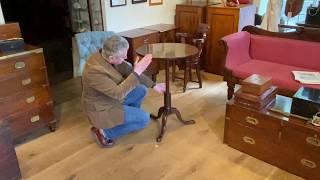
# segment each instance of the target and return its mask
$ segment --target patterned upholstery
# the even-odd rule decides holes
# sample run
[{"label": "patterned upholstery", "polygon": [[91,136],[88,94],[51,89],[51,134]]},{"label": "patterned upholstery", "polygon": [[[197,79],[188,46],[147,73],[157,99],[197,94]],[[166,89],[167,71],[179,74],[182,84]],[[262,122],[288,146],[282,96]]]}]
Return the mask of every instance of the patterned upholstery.
[{"label": "patterned upholstery", "polygon": [[74,77],[81,76],[85,64],[89,56],[93,53],[102,48],[104,40],[112,35],[116,34],[115,33],[111,31],[93,31],[91,32],[87,32],[79,33],[75,35],[75,39],[73,43],[73,47],[74,71]]}]

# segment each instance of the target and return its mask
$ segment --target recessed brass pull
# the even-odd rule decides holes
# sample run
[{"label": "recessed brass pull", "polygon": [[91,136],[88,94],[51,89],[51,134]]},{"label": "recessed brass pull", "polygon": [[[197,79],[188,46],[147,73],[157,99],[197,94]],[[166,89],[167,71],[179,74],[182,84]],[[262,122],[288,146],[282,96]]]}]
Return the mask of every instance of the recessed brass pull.
[{"label": "recessed brass pull", "polygon": [[253,125],[257,125],[259,123],[258,119],[248,116],[246,116],[246,118],[245,118],[247,123],[249,123]]},{"label": "recessed brass pull", "polygon": [[40,120],[40,116],[38,115],[34,116],[30,118],[31,123],[32,123],[36,122]]},{"label": "recessed brass pull", "polygon": [[25,68],[25,63],[20,61],[18,62],[16,62],[15,65],[15,69],[20,69]]},{"label": "recessed brass pull", "polygon": [[22,80],[22,85],[25,86],[31,83],[31,78],[27,78],[27,79]]},{"label": "recessed brass pull", "polygon": [[252,144],[252,145],[255,144],[255,140],[253,138],[246,136],[245,136],[242,138],[245,143]]},{"label": "recessed brass pull", "polygon": [[26,100],[26,103],[30,104],[31,103],[35,101],[35,97],[34,96],[30,96],[32,97],[28,97]]},{"label": "recessed brass pull", "polygon": [[300,161],[302,165],[308,167],[308,168],[312,168],[313,169],[317,167],[316,163],[310,160],[306,159],[302,158],[304,159],[300,159],[302,160]]},{"label": "recessed brass pull", "polygon": [[306,140],[307,143],[312,145],[315,146],[320,147],[320,139],[313,137],[307,137]]}]

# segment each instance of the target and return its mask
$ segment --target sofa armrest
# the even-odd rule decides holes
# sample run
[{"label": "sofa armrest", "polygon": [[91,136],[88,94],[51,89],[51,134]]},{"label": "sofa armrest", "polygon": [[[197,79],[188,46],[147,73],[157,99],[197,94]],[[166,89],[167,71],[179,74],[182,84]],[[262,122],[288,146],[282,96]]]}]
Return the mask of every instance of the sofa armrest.
[{"label": "sofa armrest", "polygon": [[235,33],[224,37],[222,39],[223,43],[224,42],[226,54],[225,61],[225,66],[228,70],[232,70],[233,68],[246,62],[250,60],[251,59],[249,54],[250,38],[250,34],[247,32],[242,31],[242,32]]}]

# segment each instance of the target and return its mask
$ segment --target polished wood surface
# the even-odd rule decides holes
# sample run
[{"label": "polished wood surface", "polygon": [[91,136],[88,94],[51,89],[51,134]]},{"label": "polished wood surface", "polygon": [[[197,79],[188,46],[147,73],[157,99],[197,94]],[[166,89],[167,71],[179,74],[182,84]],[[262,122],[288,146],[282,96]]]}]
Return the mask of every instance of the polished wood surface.
[{"label": "polished wood surface", "polygon": [[157,142],[160,142],[162,140],[164,133],[166,129],[167,119],[170,114],[175,114],[180,122],[187,124],[195,124],[195,121],[191,120],[186,121],[182,119],[180,111],[176,108],[171,106],[171,99],[170,84],[169,69],[170,61],[192,58],[197,55],[198,51],[197,47],[188,44],[178,43],[159,43],[155,44],[151,44],[145,45],[137,49],[137,54],[144,56],[147,54],[152,54],[153,58],[159,61],[164,61],[165,65],[165,77],[166,91],[164,94],[164,106],[160,107],[158,111],[157,115],[150,116],[154,119],[162,118],[161,129],[160,133],[157,138]]},{"label": "polished wood surface", "polygon": [[208,37],[205,69],[206,72],[222,75],[224,74],[224,48],[219,42],[221,38],[227,35],[240,31],[247,25],[254,25],[254,19],[256,11],[256,6],[251,4],[241,5],[238,7],[227,7],[221,4],[217,5],[208,6],[207,11],[207,23],[211,27],[209,31]]},{"label": "polished wood surface", "polygon": [[[192,180],[234,179],[271,180],[303,180],[294,175],[223,144],[223,138],[225,110],[227,95],[226,91],[227,87],[222,77],[203,72],[203,89],[192,90],[182,93],[180,80],[171,84],[171,92],[174,105],[179,108],[185,118],[197,120],[197,124],[192,126],[182,126],[173,115],[168,117],[168,125],[165,140],[160,144],[155,142],[154,137],[158,135],[159,125],[158,121],[153,121],[143,130],[123,137],[117,140],[115,146],[110,149],[105,149],[98,146],[90,133],[90,125],[82,110],[81,99],[81,83],[80,78],[72,79],[53,86],[53,91],[55,102],[55,116],[60,119],[58,129],[54,132],[17,146],[16,150],[23,179],[33,180],[54,179],[77,179],[146,180],[175,180],[179,179]],[[163,105],[163,96],[150,89],[142,106],[147,112],[156,112],[159,106]],[[164,82],[164,71],[160,71],[158,78],[160,82]],[[268,148],[268,152],[273,150]]]},{"label": "polished wood surface", "polygon": [[21,179],[21,175],[19,166],[12,140],[10,128],[8,126],[3,120],[0,120],[0,176],[1,174],[0,179],[3,180],[16,180]]},{"label": "polished wood surface", "polygon": [[[23,49],[18,51],[4,52],[0,52],[0,86],[4,88],[0,88],[0,101],[1,109],[0,118],[7,121],[12,131],[12,136],[16,142],[25,138],[28,134],[45,126],[47,126],[54,131],[56,122],[53,115],[53,103],[47,73],[43,52],[44,49],[29,45],[25,45]],[[2,29],[6,33],[8,25],[0,25],[0,34]],[[16,23],[15,27],[19,27]]]},{"label": "polished wood surface", "polygon": [[259,111],[247,108],[234,104],[232,99],[227,105],[226,116],[225,136],[224,140],[226,144],[248,154],[298,175],[310,179],[316,180],[320,178],[319,174],[320,154],[320,128],[314,126],[306,123],[304,119],[298,118],[289,114],[291,103],[292,102],[291,98],[281,96],[277,96],[275,104],[268,107],[276,110],[273,111],[266,109]]}]

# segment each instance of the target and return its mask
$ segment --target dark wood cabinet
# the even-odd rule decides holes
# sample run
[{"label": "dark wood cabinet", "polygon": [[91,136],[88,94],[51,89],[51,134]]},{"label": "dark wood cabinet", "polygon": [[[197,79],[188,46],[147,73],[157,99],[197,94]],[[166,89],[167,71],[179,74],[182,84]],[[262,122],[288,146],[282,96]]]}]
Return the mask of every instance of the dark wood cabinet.
[{"label": "dark wood cabinet", "polygon": [[[0,88],[0,105],[1,109],[0,114],[0,120],[7,121],[9,126],[12,130],[12,136],[16,141],[33,131],[41,127],[47,126],[54,131],[56,122],[53,115],[53,102],[50,89],[44,57],[42,48],[40,48],[28,45],[24,45],[23,48],[16,51],[12,51],[6,52],[0,51],[0,86],[5,88]],[[20,30],[15,30],[15,32],[20,32]],[[20,26],[14,26],[17,28]]]},{"label": "dark wood cabinet", "polygon": [[175,24],[178,28],[178,32],[192,33],[196,33],[199,23],[205,23],[206,21],[206,9],[208,4],[204,2],[193,2],[191,3],[177,4],[176,7]]},{"label": "dark wood cabinet", "polygon": [[254,19],[256,11],[255,5],[248,4],[250,5],[240,5],[240,7],[226,7],[222,5],[216,5],[208,6],[207,11],[207,22],[210,26],[210,29],[208,35],[207,41],[205,71],[216,74],[223,75],[223,71],[224,69],[223,65],[224,51],[223,46],[219,42],[221,38],[225,36],[242,30],[243,27],[249,25],[254,25]]},{"label": "dark wood cabinet", "polygon": [[[320,128],[307,123],[305,120],[291,116],[286,116],[266,109],[259,111],[235,105],[232,100],[227,104],[226,115],[224,141],[227,144],[232,147],[264,161],[302,177],[309,179],[319,180],[320,164]],[[290,110],[290,98],[284,98],[280,96],[277,96],[276,104],[285,108],[289,107],[288,112],[283,112],[287,115]]]},{"label": "dark wood cabinet", "polygon": [[21,179],[21,175],[19,166],[12,140],[10,129],[5,122],[0,120],[0,180],[17,180]]}]

